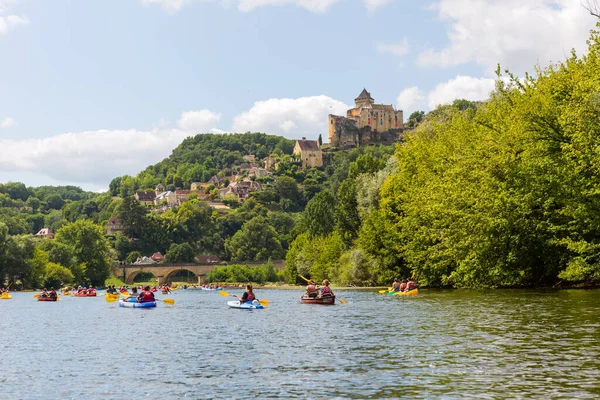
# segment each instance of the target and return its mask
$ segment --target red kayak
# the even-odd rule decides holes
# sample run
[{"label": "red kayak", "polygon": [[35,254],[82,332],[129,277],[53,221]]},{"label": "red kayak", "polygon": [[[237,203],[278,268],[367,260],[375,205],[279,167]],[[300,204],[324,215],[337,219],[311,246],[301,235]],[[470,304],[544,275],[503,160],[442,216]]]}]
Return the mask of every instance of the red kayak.
[{"label": "red kayak", "polygon": [[56,297],[38,297],[37,300],[40,301],[56,301],[59,299]]},{"label": "red kayak", "polygon": [[316,304],[329,305],[333,305],[335,302],[335,296],[315,297],[309,297],[305,295],[301,296],[301,303],[306,304]]},{"label": "red kayak", "polygon": [[95,291],[91,293],[76,293],[72,295],[75,297],[96,297],[96,293]]}]

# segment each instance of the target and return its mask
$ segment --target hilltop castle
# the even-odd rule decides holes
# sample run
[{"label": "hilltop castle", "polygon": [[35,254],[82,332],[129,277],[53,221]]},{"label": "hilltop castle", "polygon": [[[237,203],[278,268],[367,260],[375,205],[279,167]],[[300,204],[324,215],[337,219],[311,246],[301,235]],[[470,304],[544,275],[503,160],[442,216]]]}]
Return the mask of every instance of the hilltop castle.
[{"label": "hilltop castle", "polygon": [[328,115],[329,140],[330,145],[334,147],[351,147],[374,143],[389,142],[395,141],[401,138],[403,127],[403,110],[396,110],[392,105],[376,104],[370,94],[365,88],[355,100],[356,107],[348,110],[346,117],[333,115]]}]

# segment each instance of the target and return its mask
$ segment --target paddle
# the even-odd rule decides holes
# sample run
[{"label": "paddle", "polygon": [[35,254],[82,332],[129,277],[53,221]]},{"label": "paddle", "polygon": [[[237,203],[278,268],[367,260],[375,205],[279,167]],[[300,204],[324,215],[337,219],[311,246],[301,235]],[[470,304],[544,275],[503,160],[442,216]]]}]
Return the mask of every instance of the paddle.
[{"label": "paddle", "polygon": [[161,301],[167,304],[174,304],[175,302],[175,300],[173,299],[157,299],[155,298],[156,301]]},{"label": "paddle", "polygon": [[[336,297],[337,300],[342,304],[346,304],[347,302],[346,300],[340,299]],[[301,275],[299,275],[302,279],[306,281],[307,283],[311,281],[310,280]]]},{"label": "paddle", "polygon": [[[267,300],[258,300],[260,304],[264,306],[264,307],[268,307],[269,303],[269,301]],[[218,292],[220,293],[219,294],[225,297],[229,297],[230,295],[229,293],[222,290]]]}]

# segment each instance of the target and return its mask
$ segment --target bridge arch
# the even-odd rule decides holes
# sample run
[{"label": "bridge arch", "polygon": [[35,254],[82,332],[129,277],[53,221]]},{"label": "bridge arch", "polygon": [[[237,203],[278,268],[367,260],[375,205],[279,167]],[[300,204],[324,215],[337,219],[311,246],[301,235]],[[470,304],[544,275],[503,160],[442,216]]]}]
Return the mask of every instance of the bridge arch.
[{"label": "bridge arch", "polygon": [[196,283],[200,283],[200,277],[195,274],[194,272],[187,268],[183,268],[179,269],[173,270],[163,277],[162,282],[166,284],[170,284],[175,281],[178,282]]}]

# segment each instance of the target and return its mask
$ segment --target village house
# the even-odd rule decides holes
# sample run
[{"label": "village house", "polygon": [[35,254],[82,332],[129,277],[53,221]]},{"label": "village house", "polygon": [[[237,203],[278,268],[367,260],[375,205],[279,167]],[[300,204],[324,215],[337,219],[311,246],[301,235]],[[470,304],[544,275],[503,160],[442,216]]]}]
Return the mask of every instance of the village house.
[{"label": "village house", "polygon": [[204,191],[211,183],[196,182],[192,182],[190,188],[191,191]]},{"label": "village house", "polygon": [[53,232],[48,228],[42,228],[35,236],[39,238],[43,238],[52,239],[54,238],[54,232]]},{"label": "village house", "polygon": [[248,176],[262,177],[270,175],[272,175],[272,173],[266,169],[264,168],[257,167],[253,167],[248,170]]},{"label": "village house", "polygon": [[199,264],[217,264],[221,262],[221,260],[219,257],[215,256],[198,256],[197,255],[196,260]]},{"label": "village house", "polygon": [[178,205],[188,200],[189,195],[192,191],[191,190],[177,189],[174,193],[176,197]]},{"label": "village house", "polygon": [[262,160],[264,164],[264,168],[268,170],[275,168],[276,161],[275,157],[271,156],[267,156],[269,157],[266,157]]},{"label": "village house", "polygon": [[293,154],[301,159],[303,169],[304,168],[309,167],[319,167],[323,165],[322,152],[319,146],[318,141],[314,140],[307,140],[304,136],[301,140],[297,140],[294,149]]},{"label": "village house", "polygon": [[163,205],[163,203],[165,203],[169,206],[174,206],[178,205],[178,203],[177,196],[171,191],[168,191],[160,193],[156,196],[154,204],[158,206]]},{"label": "village house", "polygon": [[154,262],[158,263],[164,260],[164,256],[159,252],[155,252],[151,257],[151,258]]},{"label": "village house", "polygon": [[245,155],[244,154],[243,159],[250,162],[254,162],[255,160],[255,155]]},{"label": "village house", "polygon": [[212,184],[218,187],[223,184],[223,183],[225,179],[222,177],[218,175],[214,175],[208,182],[209,185]]},{"label": "village house", "polygon": [[107,235],[113,235],[118,232],[122,232],[125,230],[123,225],[121,221],[116,217],[111,217],[108,222],[107,227]]},{"label": "village house", "polygon": [[166,191],[166,187],[161,183],[160,183],[156,186],[155,190],[155,194],[158,195],[158,194]]},{"label": "village house", "polygon": [[228,187],[223,189],[220,189],[219,192],[220,197],[223,198],[227,195],[232,194],[236,195],[242,201],[248,198],[251,192],[259,192],[263,191],[263,187],[259,182],[253,181],[239,181],[230,183]]},{"label": "village house", "polygon": [[134,196],[138,202],[144,205],[153,205],[156,197],[156,193],[154,192],[137,192]]}]

